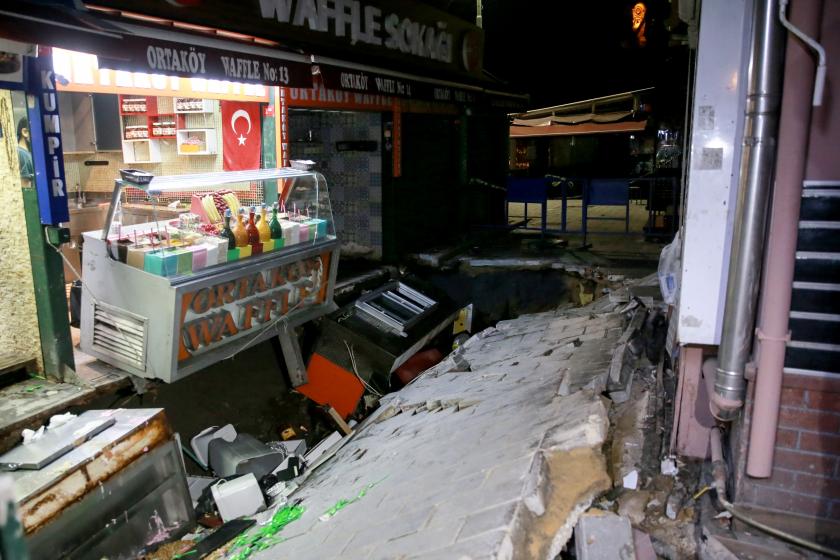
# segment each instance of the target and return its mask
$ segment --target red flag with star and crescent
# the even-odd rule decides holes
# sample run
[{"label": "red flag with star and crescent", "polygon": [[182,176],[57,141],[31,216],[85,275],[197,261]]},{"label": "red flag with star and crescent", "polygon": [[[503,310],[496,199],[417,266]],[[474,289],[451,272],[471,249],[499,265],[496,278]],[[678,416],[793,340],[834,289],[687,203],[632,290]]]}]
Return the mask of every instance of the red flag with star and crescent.
[{"label": "red flag with star and crescent", "polygon": [[261,143],[260,104],[252,102],[226,101],[222,100],[221,105],[222,133],[223,143],[223,169],[229,171],[258,169],[260,165]]}]

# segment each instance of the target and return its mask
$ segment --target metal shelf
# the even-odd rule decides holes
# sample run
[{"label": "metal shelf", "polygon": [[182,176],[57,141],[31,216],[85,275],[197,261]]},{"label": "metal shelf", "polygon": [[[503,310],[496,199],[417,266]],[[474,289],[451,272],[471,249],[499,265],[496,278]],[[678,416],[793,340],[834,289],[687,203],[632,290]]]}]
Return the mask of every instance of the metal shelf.
[{"label": "metal shelf", "polygon": [[227,184],[251,181],[257,181],[308,176],[314,176],[318,173],[311,171],[305,171],[289,168],[274,168],[272,169],[264,169],[177,175],[154,177],[148,184],[136,184],[129,181],[118,180],[117,184],[121,186],[128,186],[150,192],[175,192],[188,191]]}]

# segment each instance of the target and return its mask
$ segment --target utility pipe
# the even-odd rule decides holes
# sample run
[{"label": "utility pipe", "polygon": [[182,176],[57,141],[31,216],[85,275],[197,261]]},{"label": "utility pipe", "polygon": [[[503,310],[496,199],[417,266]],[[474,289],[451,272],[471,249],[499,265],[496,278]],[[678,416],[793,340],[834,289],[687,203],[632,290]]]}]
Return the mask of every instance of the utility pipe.
[{"label": "utility pipe", "polygon": [[[824,47],[800,28],[793,24],[787,17],[787,6],[790,0],[779,0],[779,17],[782,24],[788,31],[797,37],[816,53],[818,57],[818,63],[814,80],[814,85],[812,101],[812,106],[817,107],[822,105],[822,102],[827,71],[826,55]],[[816,32],[820,31],[817,27]]]},{"label": "utility pipe", "polygon": [[744,369],[751,350],[763,256],[766,216],[772,184],[781,89],[784,30],[778,20],[778,5],[776,0],[757,0],[754,11],[753,38],[749,68],[745,122],[737,203],[727,287],[718,367],[716,372],[712,411],[718,419],[728,421],[734,419],[743,404],[746,386]]},{"label": "utility pipe", "polygon": [[[748,476],[763,478],[771,477],[779,411],[788,328],[803,180],[805,177],[812,105],[811,92],[815,82],[815,63],[808,49],[794,37],[790,37],[786,53],[783,99],[780,121],[778,156],[768,239],[768,247],[760,304],[758,363],[746,469]],[[792,17],[804,32],[815,35],[819,32],[822,12],[822,0],[800,0],[795,4]]]},{"label": "utility pipe", "polygon": [[831,558],[840,558],[840,552],[798,537],[760,522],[749,516],[744,514],[727,500],[726,486],[727,472],[722,450],[721,433],[721,428],[717,426],[710,430],[710,444],[713,473],[713,485],[719,504],[735,518],[762,531],[775,537],[817,552]]}]

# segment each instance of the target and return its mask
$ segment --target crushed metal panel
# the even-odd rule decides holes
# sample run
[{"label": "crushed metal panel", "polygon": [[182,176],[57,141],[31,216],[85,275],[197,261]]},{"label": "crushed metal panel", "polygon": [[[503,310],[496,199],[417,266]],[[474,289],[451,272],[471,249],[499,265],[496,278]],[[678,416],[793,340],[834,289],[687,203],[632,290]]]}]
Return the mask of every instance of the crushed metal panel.
[{"label": "crushed metal panel", "polygon": [[0,470],[12,471],[21,469],[34,470],[39,470],[68,453],[77,446],[111,426],[116,422],[113,418],[105,418],[94,420],[88,420],[83,416],[74,419],[63,425],[45,432],[42,437],[25,445],[19,445],[0,457]]},{"label": "crushed metal panel", "polygon": [[694,121],[691,132],[690,163],[685,207],[679,311],[678,337],[681,344],[717,344],[720,339],[721,328],[740,162],[740,146],[743,126],[746,74],[749,49],[752,0],[708,0],[703,3],[694,94]]},{"label": "crushed metal panel", "polygon": [[120,410],[88,411],[80,417],[115,417],[116,423],[60,459],[40,471],[18,471],[13,474],[19,495],[20,514],[25,533],[29,534],[48,523],[62,512],[65,508],[79,500],[145,453],[171,439],[172,433],[163,409]]}]

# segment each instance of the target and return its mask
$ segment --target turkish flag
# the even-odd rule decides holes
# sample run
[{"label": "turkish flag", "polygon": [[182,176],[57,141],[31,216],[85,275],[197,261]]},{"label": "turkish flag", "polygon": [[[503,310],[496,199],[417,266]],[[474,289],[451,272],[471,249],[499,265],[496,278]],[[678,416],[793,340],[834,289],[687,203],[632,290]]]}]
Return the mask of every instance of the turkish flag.
[{"label": "turkish flag", "polygon": [[261,143],[260,103],[252,102],[228,101],[222,100],[221,107],[223,150],[223,170],[243,170],[258,169],[260,165]]}]

